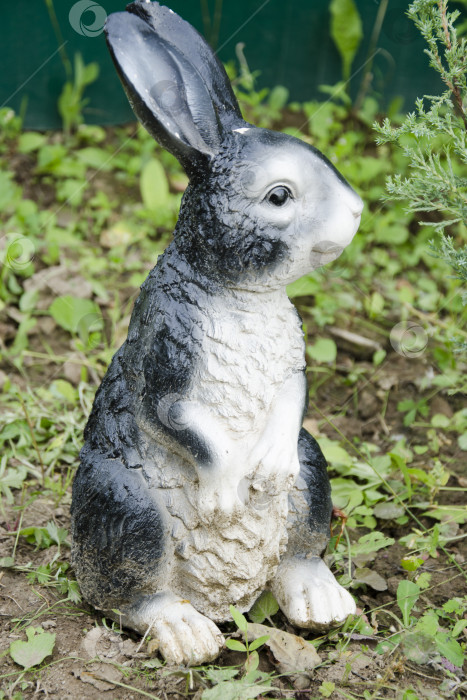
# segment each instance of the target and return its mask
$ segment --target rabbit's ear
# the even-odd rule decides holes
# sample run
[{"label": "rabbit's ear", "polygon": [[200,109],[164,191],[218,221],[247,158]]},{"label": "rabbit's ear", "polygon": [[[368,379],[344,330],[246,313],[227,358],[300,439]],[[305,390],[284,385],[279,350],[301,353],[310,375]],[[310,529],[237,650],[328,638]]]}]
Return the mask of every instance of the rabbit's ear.
[{"label": "rabbit's ear", "polygon": [[234,94],[228,77],[222,64],[205,40],[190,24],[167,7],[159,5],[159,3],[140,0],[127,6],[127,11],[136,14],[149,24],[158,35],[178,49],[193,66],[206,85],[215,109],[222,124],[226,129],[232,129],[239,121],[244,123],[238,103]]},{"label": "rabbit's ear", "polygon": [[[193,29],[185,23],[190,32],[185,37],[183,50],[167,38],[170,33],[170,21],[161,21],[162,29],[160,33],[156,21],[160,13],[163,20],[171,12],[155,3],[135,3],[129,6],[133,13],[118,13],[110,15],[106,24],[106,34],[111,53],[133,110],[144,126],[159,143],[176,156],[190,176],[202,166],[206,158],[218,152],[222,140],[223,122],[226,128],[225,113],[222,119],[216,102],[220,97],[219,79],[215,78],[207,79],[210,74],[208,68],[198,69],[203,60],[199,55],[200,45],[213,60],[213,53],[199,36],[198,45],[192,44]],[[178,34],[174,40],[182,42],[185,29],[179,17]],[[231,122],[242,121],[238,111],[229,109]],[[229,102],[235,99],[229,91]]]}]

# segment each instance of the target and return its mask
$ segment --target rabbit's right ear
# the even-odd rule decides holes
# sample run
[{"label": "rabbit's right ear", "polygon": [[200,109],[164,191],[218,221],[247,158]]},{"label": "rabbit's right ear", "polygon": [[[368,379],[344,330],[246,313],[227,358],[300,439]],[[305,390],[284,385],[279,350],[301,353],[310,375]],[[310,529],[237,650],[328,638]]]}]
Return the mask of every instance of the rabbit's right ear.
[{"label": "rabbit's right ear", "polygon": [[[199,69],[204,57],[198,56],[200,43],[204,48],[205,57],[215,58],[211,50],[195,30],[169,10],[154,3],[135,3],[129,6],[130,12],[115,13],[108,17],[105,29],[109,48],[131,105],[135,114],[152,136],[163,146],[175,155],[189,175],[203,168],[207,158],[218,152],[222,141],[222,134],[227,125],[231,128],[244,125],[242,118],[226,76],[228,88],[223,115],[219,113],[219,80],[209,80],[209,68]],[[189,32],[185,39],[185,46],[179,48],[175,42],[182,42],[184,37],[183,31],[168,36],[159,18],[166,13],[170,13],[199,37],[198,46],[191,42]],[[190,60],[190,42],[194,58]],[[162,31],[158,31],[157,19]]]}]

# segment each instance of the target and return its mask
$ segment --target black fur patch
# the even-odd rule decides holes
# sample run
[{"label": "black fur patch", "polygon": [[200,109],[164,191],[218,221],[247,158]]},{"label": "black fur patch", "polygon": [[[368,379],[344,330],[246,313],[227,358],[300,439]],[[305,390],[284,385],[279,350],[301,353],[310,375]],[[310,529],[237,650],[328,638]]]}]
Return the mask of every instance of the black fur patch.
[{"label": "black fur patch", "polygon": [[332,510],[331,490],[327,468],[327,463],[317,442],[306,430],[302,428],[299,435],[298,452],[300,464],[300,473],[308,486],[309,516],[310,531],[329,535]]},{"label": "black fur patch", "polygon": [[73,483],[72,522],[73,548],[72,561],[78,580],[87,599],[96,606],[102,608],[114,608],[123,605],[145,591],[148,582],[156,577],[159,563],[165,550],[165,538],[161,517],[140,470],[128,470],[118,460],[104,459],[101,454],[85,449],[81,453],[82,461]]}]

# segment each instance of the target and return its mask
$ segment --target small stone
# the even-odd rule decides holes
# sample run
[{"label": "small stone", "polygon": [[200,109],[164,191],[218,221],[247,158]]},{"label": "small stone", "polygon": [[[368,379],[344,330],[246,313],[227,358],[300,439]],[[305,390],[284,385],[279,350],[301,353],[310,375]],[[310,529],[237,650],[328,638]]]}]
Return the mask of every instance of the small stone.
[{"label": "small stone", "polygon": [[41,623],[42,628],[46,630],[51,628],[55,628],[56,626],[56,621],[52,620],[47,620]]},{"label": "small stone", "polygon": [[74,362],[65,362],[62,368],[65,378],[71,383],[76,386],[78,385],[81,380],[81,364]]}]

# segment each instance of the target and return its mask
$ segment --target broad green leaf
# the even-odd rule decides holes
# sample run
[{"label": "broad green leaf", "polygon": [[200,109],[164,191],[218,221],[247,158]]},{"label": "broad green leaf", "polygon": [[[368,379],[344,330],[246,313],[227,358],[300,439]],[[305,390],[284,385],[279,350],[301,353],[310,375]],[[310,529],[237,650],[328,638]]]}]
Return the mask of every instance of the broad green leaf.
[{"label": "broad green leaf", "polygon": [[109,170],[110,166],[111,157],[104,149],[93,147],[87,147],[81,149],[76,152],[77,157],[90,167],[99,170]]},{"label": "broad green leaf", "polygon": [[230,605],[230,612],[233,619],[239,630],[246,633],[248,627],[248,623],[244,615],[236,608],[232,605]]},{"label": "broad green leaf", "polygon": [[445,428],[449,427],[450,421],[450,420],[447,416],[443,414],[438,413],[434,415],[433,415],[431,419],[431,425],[434,427],[441,428]]},{"label": "broad green leaf", "polygon": [[152,669],[156,668],[160,668],[164,665],[163,664],[160,659],[156,658],[158,657],[154,657],[142,663],[141,666],[144,668],[148,668]]},{"label": "broad green leaf", "polygon": [[443,610],[448,613],[454,613],[458,615],[462,614],[464,610],[464,606],[461,598],[455,598],[450,598],[447,602],[443,604]]},{"label": "broad green leaf", "polygon": [[252,642],[249,646],[249,651],[253,651],[257,649],[261,646],[269,639],[269,635],[263,635]]},{"label": "broad green leaf", "polygon": [[[363,503],[363,493],[361,487],[352,479],[338,477],[331,479],[331,483],[333,504],[337,507],[346,510],[348,514],[352,512],[354,508]],[[323,449],[323,451],[326,457],[326,454]]]},{"label": "broad green leaf", "polygon": [[66,538],[68,534],[68,530],[64,528],[57,526],[53,521],[49,521],[46,526],[46,530],[53,542],[59,545],[65,542]]},{"label": "broad green leaf", "polygon": [[456,637],[467,628],[467,619],[462,619],[464,620],[458,620],[455,624],[452,630],[452,637]]},{"label": "broad green leaf", "polygon": [[436,655],[436,647],[434,639],[430,636],[420,631],[408,632],[402,636],[402,647],[405,655],[409,660],[419,664],[428,664]]},{"label": "broad green leaf", "polygon": [[268,104],[272,110],[279,110],[283,109],[286,105],[289,98],[289,90],[285,87],[281,85],[276,85],[270,92],[268,98]]},{"label": "broad green leaf", "polygon": [[75,333],[88,324],[94,329],[94,325],[97,325],[98,319],[102,319],[98,305],[94,302],[88,299],[84,299],[67,295],[56,297],[49,308],[49,312],[56,322],[59,325],[66,330]]},{"label": "broad green leaf", "polygon": [[440,654],[458,668],[462,668],[465,658],[462,648],[457,640],[453,639],[449,634],[439,631],[435,637],[436,646]]},{"label": "broad green leaf", "polygon": [[352,544],[352,550],[353,556],[375,552],[383,548],[393,545],[395,541],[393,538],[387,537],[382,533],[378,531],[374,531],[364,535],[359,538],[358,543]]},{"label": "broad green leaf", "polygon": [[227,639],[225,643],[226,647],[230,649],[235,651],[246,652],[246,648],[245,644],[244,644],[238,640],[232,639]]},{"label": "broad green leaf", "polygon": [[384,578],[374,570],[367,567],[363,567],[359,568],[356,568],[354,574],[354,580],[360,583],[364,583],[368,585],[375,590],[380,591],[387,590],[387,584]]},{"label": "broad green leaf", "polygon": [[16,467],[6,467],[8,455],[4,454],[1,461],[0,468],[0,495],[3,494],[8,504],[12,504],[14,500],[11,489],[18,489],[22,487],[24,481],[27,476],[27,469],[23,465],[19,465]]},{"label": "broad green leaf", "polygon": [[383,640],[376,645],[375,650],[377,654],[382,654],[393,651],[397,646],[400,642],[403,635],[399,633],[393,635],[389,638]]},{"label": "broad green leaf", "polygon": [[408,580],[404,580],[399,583],[397,591],[397,601],[403,617],[404,626],[409,628],[410,622],[410,612],[417,601],[420,594],[420,587],[416,584]]},{"label": "broad green leaf", "polygon": [[239,670],[234,668],[221,668],[217,669],[210,667],[205,668],[205,674],[207,678],[210,682],[214,684],[218,684],[222,682],[231,680],[239,674]]},{"label": "broad green leaf", "polygon": [[418,557],[414,556],[408,556],[401,559],[401,565],[404,569],[404,570],[413,572],[417,570],[424,562],[424,560]]},{"label": "broad green leaf", "polygon": [[14,558],[10,556],[5,556],[7,557],[1,557],[0,560],[0,567],[5,568],[9,568],[13,566],[14,566]]},{"label": "broad green leaf", "polygon": [[320,286],[318,282],[315,278],[310,275],[307,275],[294,282],[287,286],[287,293],[290,298],[296,298],[296,297],[313,295],[320,290]]},{"label": "broad green leaf", "polygon": [[52,546],[53,542],[46,528],[42,527],[32,526],[21,529],[19,534],[25,538],[29,544],[35,544],[39,548],[43,549],[48,548]]},{"label": "broad green leaf", "polygon": [[315,343],[307,347],[307,352],[312,359],[319,363],[331,363],[335,362],[337,355],[337,346],[333,339],[325,338],[319,338]]},{"label": "broad green leaf", "polygon": [[323,681],[318,690],[321,695],[326,698],[331,697],[335,689],[335,683],[331,681]]},{"label": "broad green leaf", "polygon": [[[253,650],[248,656],[245,662],[245,673],[244,678],[252,682],[256,681],[258,675],[257,671],[259,664],[259,656],[257,651]],[[251,646],[250,649],[251,652]]]},{"label": "broad green leaf", "polygon": [[56,191],[58,200],[74,206],[78,206],[82,203],[84,191],[87,189],[87,180],[74,178],[71,178],[63,179],[58,182]]},{"label": "broad green leaf", "polygon": [[444,522],[454,522],[462,525],[467,523],[467,506],[456,506],[442,506],[425,511],[422,515]]},{"label": "broad green leaf", "polygon": [[9,651],[12,658],[16,663],[28,669],[38,665],[48,656],[52,654],[55,643],[56,634],[45,632],[40,628],[29,627],[26,631],[28,641],[17,640],[11,643]]},{"label": "broad green leaf", "polygon": [[251,620],[256,623],[262,623],[266,618],[270,618],[278,612],[279,606],[275,598],[272,593],[268,591],[264,591],[251,608],[248,615]]},{"label": "broad green leaf", "polygon": [[[12,173],[8,172],[0,172],[0,211],[7,207],[11,206],[12,201],[14,201],[16,192],[21,191],[16,184],[12,180]],[[0,261],[2,260],[0,256]]]},{"label": "broad green leaf", "polygon": [[320,446],[327,461],[334,465],[351,465],[352,460],[348,452],[335,441],[328,438],[323,438],[319,440]]},{"label": "broad green leaf", "polygon": [[363,37],[362,22],[356,5],[354,0],[331,0],[330,6],[331,18],[331,35],[341,57],[342,63],[343,80],[348,80],[350,76],[351,65]]},{"label": "broad green leaf", "polygon": [[409,499],[411,498],[412,494],[412,488],[410,475],[409,470],[404,459],[398,454],[394,452],[390,452],[389,455],[394,464],[402,473],[407,490],[407,494]]},{"label": "broad green leaf", "polygon": [[78,392],[68,381],[60,379],[55,379],[50,386],[50,391],[52,395],[57,396],[61,398],[65,398],[70,404],[75,404],[78,398]]},{"label": "broad green leaf", "polygon": [[167,205],[169,198],[169,186],[166,174],[162,165],[157,159],[152,159],[147,162],[142,171],[140,179],[140,189],[143,202],[146,208],[154,211]]},{"label": "broad green leaf", "polygon": [[434,636],[438,630],[439,626],[438,616],[434,612],[424,614],[416,623],[415,630],[422,632],[430,637]]},{"label": "broad green leaf", "polygon": [[365,299],[364,305],[370,317],[371,318],[375,318],[381,314],[384,308],[385,303],[382,295],[378,292],[374,292],[371,296]]},{"label": "broad green leaf", "polygon": [[397,518],[404,514],[405,511],[403,507],[392,501],[387,502],[381,502],[376,504],[374,508],[374,513],[375,517],[385,520],[392,520]]},{"label": "broad green leaf", "polygon": [[372,359],[374,366],[378,366],[382,363],[385,358],[387,353],[384,349],[380,349],[382,350],[377,350],[373,355]]},{"label": "broad green leaf", "polygon": [[36,306],[39,295],[38,290],[30,290],[23,293],[19,301],[19,307],[21,311],[25,312],[32,311]]},{"label": "broad green leaf", "polygon": [[18,141],[18,145],[17,147],[19,152],[24,154],[29,153],[40,148],[44,144],[46,140],[46,135],[36,132],[25,132],[20,135]]}]

